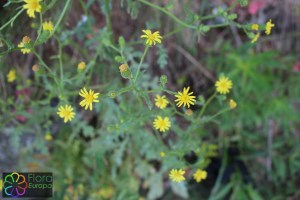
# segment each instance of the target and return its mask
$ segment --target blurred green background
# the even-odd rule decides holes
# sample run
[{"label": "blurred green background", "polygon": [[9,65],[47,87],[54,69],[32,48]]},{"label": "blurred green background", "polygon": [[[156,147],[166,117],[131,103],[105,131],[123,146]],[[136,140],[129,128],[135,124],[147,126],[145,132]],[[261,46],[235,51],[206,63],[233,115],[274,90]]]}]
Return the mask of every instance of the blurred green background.
[{"label": "blurred green background", "polygon": [[[211,199],[255,200],[266,199],[279,200],[283,199],[294,200],[300,199],[300,56],[300,2],[296,0],[154,0],[82,0],[70,1],[44,0],[43,20],[58,21],[65,7],[66,11],[54,35],[35,47],[36,54],[59,76],[61,63],[66,78],[62,88],[57,87],[55,81],[49,77],[45,71],[33,72],[33,64],[43,65],[34,53],[22,55],[16,47],[25,35],[36,38],[40,25],[39,15],[34,19],[28,18],[25,12],[16,18],[11,25],[0,30],[0,93],[0,172],[13,171],[45,171],[54,173],[54,199],[109,199],[126,200],[159,199],[163,200],[188,199]],[[196,125],[193,117],[176,115],[171,108],[162,111],[152,107],[156,93],[143,93],[127,92],[128,80],[121,77],[118,66],[126,60],[134,71],[138,65],[145,46],[140,38],[143,29],[159,30],[163,38],[163,44],[150,48],[143,64],[143,74],[138,83],[141,91],[149,91],[160,87],[160,76],[167,75],[166,89],[177,92],[190,85],[199,103],[191,108],[197,114],[205,101],[215,92],[215,82],[221,74],[227,75],[234,83],[233,89],[227,97],[219,95],[208,107],[200,122]],[[86,111],[79,107],[79,91],[84,85],[103,94],[93,111]],[[255,23],[264,25],[271,18],[275,26],[270,36],[263,35],[253,44],[242,26]],[[0,1],[0,23],[1,27],[15,16],[23,1]],[[153,131],[152,124],[154,116],[162,113],[171,117],[172,128],[166,135]],[[56,114],[58,106],[67,102],[76,108],[76,118],[66,125]],[[186,168],[187,180],[183,183],[175,183],[169,180],[168,173],[173,168]],[[224,113],[213,120],[207,120],[228,105],[226,100],[232,98],[239,104],[236,109]],[[208,173],[207,179],[197,184],[192,178],[192,171],[198,168],[205,169]],[[213,27],[208,31],[185,28],[166,12],[186,23],[191,23],[199,27],[203,24]],[[233,6],[228,15],[235,13],[238,17],[224,26],[213,26],[226,22],[226,16],[219,13]],[[17,80],[9,84],[6,76],[11,68],[17,71]],[[87,62],[87,70],[80,74],[77,70],[77,64],[82,61]],[[125,40],[124,48],[119,47],[121,35]],[[163,9],[152,8],[145,1]],[[173,95],[165,94],[172,102]],[[165,157],[159,156],[162,151],[166,153]],[[184,109],[177,109],[184,115]]]}]

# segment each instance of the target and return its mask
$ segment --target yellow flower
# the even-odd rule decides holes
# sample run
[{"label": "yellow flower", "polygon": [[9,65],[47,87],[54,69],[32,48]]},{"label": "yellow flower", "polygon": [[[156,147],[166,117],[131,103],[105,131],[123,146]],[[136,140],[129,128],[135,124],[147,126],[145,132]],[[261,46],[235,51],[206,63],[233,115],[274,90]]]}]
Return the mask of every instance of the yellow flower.
[{"label": "yellow flower", "polygon": [[260,33],[257,33],[253,39],[252,38],[251,43],[255,43],[259,38],[260,37]]},{"label": "yellow flower", "polygon": [[156,45],[156,42],[161,43],[162,35],[161,37],[159,31],[157,31],[153,33],[152,34],[151,30],[142,30],[145,34],[146,35],[142,35],[141,38],[146,38],[146,44],[152,46],[152,44]]},{"label": "yellow flower", "polygon": [[271,29],[276,26],[274,25],[276,24],[273,24],[271,19],[266,23],[266,27],[265,31],[266,35],[270,35],[271,33]]},{"label": "yellow flower", "polygon": [[104,198],[107,199],[111,198],[114,194],[114,188],[110,186],[108,187],[106,187],[99,190],[99,195]]},{"label": "yellow flower", "polygon": [[72,120],[74,118],[75,114],[73,111],[73,108],[69,105],[65,105],[65,108],[64,106],[60,106],[58,109],[57,115],[58,114],[60,118],[64,118],[64,123],[65,123]]},{"label": "yellow flower", "polygon": [[86,66],[86,63],[84,62],[80,62],[78,65],[78,69],[80,70],[84,70]]},{"label": "yellow flower", "polygon": [[22,42],[20,42],[18,46],[23,54],[26,54],[31,52],[31,49],[28,48],[24,46],[28,44],[29,44],[31,40],[30,37],[26,36],[24,38],[23,36]]},{"label": "yellow flower", "polygon": [[2,191],[3,185],[3,180],[1,178],[0,183],[0,191]]},{"label": "yellow flower", "polygon": [[87,108],[89,107],[91,111],[93,107],[93,102],[99,102],[99,100],[97,100],[99,95],[101,94],[99,93],[95,93],[93,89],[92,91],[90,88],[89,92],[85,89],[87,88],[84,88],[80,90],[79,95],[83,97],[85,99],[80,102],[80,106],[85,107],[85,110],[89,109]]},{"label": "yellow flower", "polygon": [[16,78],[16,70],[12,69],[12,71],[11,69],[7,75],[7,78],[8,82],[13,82]]},{"label": "yellow flower", "polygon": [[229,104],[230,108],[233,109],[237,107],[237,103],[232,99],[230,99]]},{"label": "yellow flower", "polygon": [[45,140],[47,141],[51,141],[52,140],[52,136],[51,133],[47,132],[44,137]]},{"label": "yellow flower", "polygon": [[181,107],[183,104],[183,106],[187,106],[189,109],[190,105],[194,105],[196,100],[194,99],[197,97],[193,96],[190,96],[194,93],[192,92],[189,93],[189,91],[190,87],[188,87],[183,89],[183,92],[177,92],[179,93],[174,96],[178,99],[175,100],[175,102],[177,102],[176,106]]},{"label": "yellow flower", "polygon": [[229,92],[233,85],[231,79],[230,81],[227,77],[221,76],[218,81],[217,81],[215,85],[216,87],[217,92],[219,92],[221,94],[225,94],[229,93]]},{"label": "yellow flower", "polygon": [[168,117],[165,117],[164,120],[161,116],[157,116],[153,123],[154,128],[160,131],[160,132],[164,132],[168,130],[169,130],[170,126],[171,128],[171,123]]},{"label": "yellow flower", "polygon": [[180,182],[185,180],[185,177],[183,176],[185,173],[185,171],[181,169],[177,170],[178,169],[172,169],[169,174],[169,176],[171,180],[176,182]]},{"label": "yellow flower", "polygon": [[163,109],[167,106],[169,102],[168,101],[166,98],[166,96],[162,96],[156,95],[155,102],[155,104],[158,108]]},{"label": "yellow flower", "polygon": [[163,157],[165,157],[166,153],[165,155],[165,152],[160,152],[160,156]]},{"label": "yellow flower", "polygon": [[40,4],[40,2],[43,0],[25,0],[23,1],[27,4],[23,5],[24,10],[25,9],[27,9],[27,12],[28,16],[34,18],[35,16],[35,12],[41,13],[39,12],[41,12],[41,8],[42,8]]},{"label": "yellow flower", "polygon": [[197,182],[199,183],[200,181],[206,179],[207,177],[207,172],[203,170],[198,169],[193,175],[193,177],[196,181]]},{"label": "yellow flower", "polygon": [[43,25],[43,30],[46,31],[52,32],[54,28],[53,23],[50,21],[46,22],[44,22]]},{"label": "yellow flower", "polygon": [[251,30],[255,30],[258,31],[259,27],[259,25],[257,24],[252,24],[251,28],[253,29]]}]

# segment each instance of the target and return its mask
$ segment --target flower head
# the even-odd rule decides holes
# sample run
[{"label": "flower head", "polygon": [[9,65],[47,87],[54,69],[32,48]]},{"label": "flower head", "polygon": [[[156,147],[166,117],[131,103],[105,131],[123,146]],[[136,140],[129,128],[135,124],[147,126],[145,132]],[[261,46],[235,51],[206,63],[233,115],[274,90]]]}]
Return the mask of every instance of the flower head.
[{"label": "flower head", "polygon": [[46,31],[52,32],[54,28],[53,23],[50,21],[46,22],[44,22],[43,25],[43,30]]},{"label": "flower head", "polygon": [[165,152],[160,152],[160,156],[163,157],[165,157],[166,153],[165,155]]},{"label": "flower head", "polygon": [[198,183],[202,180],[206,179],[207,177],[207,172],[203,170],[198,169],[193,175],[193,177],[196,181]]},{"label": "flower head", "polygon": [[97,100],[99,95],[101,94],[99,93],[95,93],[94,90],[90,89],[89,92],[85,89],[87,88],[84,88],[80,90],[79,95],[83,97],[85,99],[80,102],[80,106],[85,107],[85,109],[86,111],[89,107],[91,111],[93,107],[93,102],[99,102],[99,100]]},{"label": "flower head", "polygon": [[276,26],[274,25],[276,24],[273,24],[271,19],[266,23],[266,27],[265,31],[266,35],[270,35],[271,33],[271,29]]},{"label": "flower head", "polygon": [[78,69],[80,70],[84,70],[86,66],[86,63],[82,61],[82,63],[81,61],[78,65]]},{"label": "flower head", "polygon": [[252,24],[251,27],[252,30],[254,30],[258,31],[259,27],[259,25],[257,24]]},{"label": "flower head", "polygon": [[181,107],[183,104],[183,106],[187,106],[189,109],[190,105],[194,105],[196,100],[195,101],[196,96],[190,96],[194,93],[192,92],[189,93],[189,91],[190,87],[186,87],[188,88],[184,88],[182,92],[177,92],[179,93],[174,96],[178,99],[175,100],[175,102],[177,102],[176,106]]},{"label": "flower head", "polygon": [[129,68],[127,64],[123,64],[119,66],[119,70],[122,74],[123,73],[129,70]]},{"label": "flower head", "polygon": [[255,43],[259,38],[260,37],[260,33],[257,33],[251,41],[251,43]]},{"label": "flower head", "polygon": [[185,171],[181,169],[177,170],[178,169],[172,169],[169,174],[169,176],[171,180],[176,182],[180,182],[185,180],[185,177],[183,176],[185,173]]},{"label": "flower head", "polygon": [[155,102],[155,104],[158,108],[163,109],[167,106],[169,102],[168,101],[166,98],[166,96],[162,96],[156,95]]},{"label": "flower head", "polygon": [[37,72],[39,70],[39,66],[36,64],[32,66],[32,70],[35,72]]},{"label": "flower head", "polygon": [[156,45],[156,42],[161,43],[162,36],[160,35],[159,31],[157,31],[153,33],[152,34],[151,30],[142,30],[145,34],[140,37],[142,38],[146,38],[146,44],[152,46],[152,44]]},{"label": "flower head", "polygon": [[154,121],[153,124],[154,128],[160,131],[160,132],[164,132],[168,130],[169,130],[170,126],[171,128],[171,123],[168,117],[162,118],[161,116],[157,116]]},{"label": "flower head", "polygon": [[218,81],[217,81],[215,85],[216,87],[217,92],[219,92],[221,94],[225,94],[229,93],[229,92],[233,85],[231,80],[230,80],[226,77],[225,76],[221,76]]},{"label": "flower head", "polygon": [[185,112],[186,115],[191,116],[193,115],[193,110],[189,109],[188,108]]},{"label": "flower head", "polygon": [[59,117],[64,119],[64,123],[65,123],[72,120],[74,118],[75,114],[73,111],[73,108],[69,105],[64,105],[66,106],[61,106],[58,108],[58,112],[56,113],[60,116]]},{"label": "flower head", "polygon": [[237,103],[232,99],[230,99],[229,103],[229,107],[232,109],[236,108],[237,107]]},{"label": "flower head", "polygon": [[47,132],[44,137],[45,140],[47,141],[51,141],[52,140],[52,136],[51,133]]},{"label": "flower head", "polygon": [[29,17],[35,18],[35,12],[36,12],[40,13],[42,8],[40,4],[40,2],[43,0],[24,0],[25,4],[24,6],[23,4],[23,8],[26,9],[27,9],[27,13]]},{"label": "flower head", "polygon": [[16,78],[16,70],[12,69],[12,71],[11,69],[7,75],[7,78],[8,82],[13,82]]},{"label": "flower head", "polygon": [[31,52],[31,49],[26,47],[26,45],[27,45],[29,44],[31,40],[30,37],[26,36],[24,36],[22,40],[22,42],[20,42],[18,46],[23,54],[26,54]]}]

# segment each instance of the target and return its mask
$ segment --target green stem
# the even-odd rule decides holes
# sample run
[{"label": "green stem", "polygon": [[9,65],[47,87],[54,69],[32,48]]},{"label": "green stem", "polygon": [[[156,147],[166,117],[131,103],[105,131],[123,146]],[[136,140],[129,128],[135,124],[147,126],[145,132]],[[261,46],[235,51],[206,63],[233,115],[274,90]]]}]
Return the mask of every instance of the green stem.
[{"label": "green stem", "polygon": [[114,43],[112,31],[111,21],[110,16],[109,1],[110,0],[104,0],[104,4],[106,19],[107,28],[110,33],[110,39],[112,43]]},{"label": "green stem", "polygon": [[149,48],[149,46],[146,46],[145,50],[144,51],[143,55],[141,59],[137,70],[136,73],[134,80],[134,84],[135,83],[137,79],[140,72],[140,69],[146,55]]},{"label": "green stem", "polygon": [[54,30],[51,32],[50,37],[54,34],[62,20],[64,16],[71,1],[72,0],[67,0],[67,1],[62,11],[61,15],[60,15],[58,20],[54,27]]},{"label": "green stem", "polygon": [[2,26],[1,25],[0,31],[6,27],[8,25],[14,21],[24,10],[24,8],[22,8],[17,14],[6,23]]},{"label": "green stem", "polygon": [[145,0],[137,0],[140,2],[147,5],[164,13],[170,17],[178,23],[186,27],[193,29],[197,29],[197,27],[192,25],[190,25],[181,20],[174,15],[167,11],[166,9],[159,6],[155,4],[149,2]]},{"label": "green stem", "polygon": [[207,107],[216,96],[217,94],[217,92],[215,92],[206,102],[202,108],[197,118],[198,121],[202,116]]}]

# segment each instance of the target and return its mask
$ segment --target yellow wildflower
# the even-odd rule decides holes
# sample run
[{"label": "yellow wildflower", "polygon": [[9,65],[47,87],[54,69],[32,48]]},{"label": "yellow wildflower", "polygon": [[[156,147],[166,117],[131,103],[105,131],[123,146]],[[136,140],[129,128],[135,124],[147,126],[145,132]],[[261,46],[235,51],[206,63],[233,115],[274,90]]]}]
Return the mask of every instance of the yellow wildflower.
[{"label": "yellow wildflower", "polygon": [[0,179],[0,191],[2,191],[3,185],[3,181],[4,180]]},{"label": "yellow wildflower", "polygon": [[99,194],[102,198],[109,199],[114,195],[114,188],[110,186],[109,187],[105,187],[100,189],[99,192]]},{"label": "yellow wildflower", "polygon": [[229,103],[229,107],[232,109],[236,108],[237,107],[237,103],[232,99],[230,99]]},{"label": "yellow wildflower", "polygon": [[161,116],[157,116],[153,123],[154,128],[160,131],[160,132],[164,132],[168,130],[169,130],[170,126],[171,128],[171,123],[168,117],[162,118]]},{"label": "yellow wildflower", "polygon": [[44,137],[45,140],[47,141],[51,141],[52,140],[52,136],[51,133],[47,132]]},{"label": "yellow wildflower", "polygon": [[271,33],[271,29],[276,26],[274,25],[276,24],[273,24],[271,19],[266,23],[266,27],[265,31],[266,35],[270,35]]},{"label": "yellow wildflower", "polygon": [[217,81],[215,85],[216,87],[217,92],[219,92],[221,94],[225,94],[229,93],[229,92],[233,85],[231,79],[230,81],[227,77],[221,76],[218,81]]},{"label": "yellow wildflower", "polygon": [[82,61],[82,63],[81,61],[78,65],[78,69],[80,70],[84,70],[86,66],[86,63]]},{"label": "yellow wildflower", "polygon": [[18,46],[23,54],[26,54],[31,52],[31,49],[30,49],[24,46],[28,44],[29,44],[31,40],[30,37],[27,36],[23,37],[21,44],[20,42]]},{"label": "yellow wildflower", "polygon": [[185,173],[185,171],[181,169],[177,170],[178,169],[172,169],[169,174],[169,176],[171,180],[176,182],[180,182],[185,180],[185,177],[183,176]]},{"label": "yellow wildflower", "polygon": [[152,46],[152,44],[156,45],[156,42],[161,43],[162,36],[160,35],[159,31],[157,31],[153,33],[152,34],[151,30],[142,30],[145,34],[146,35],[142,35],[141,38],[146,38],[146,44]]},{"label": "yellow wildflower", "polygon": [[160,152],[160,156],[163,157],[165,157],[166,153],[165,155],[165,152]]},{"label": "yellow wildflower", "polygon": [[27,11],[28,16],[34,18],[35,16],[35,12],[36,12],[40,13],[42,8],[40,4],[40,2],[43,0],[24,0],[25,4],[24,6],[23,4],[23,8],[28,10]]},{"label": "yellow wildflower", "polygon": [[260,37],[260,33],[257,33],[253,39],[252,38],[251,43],[255,43],[259,38]]},{"label": "yellow wildflower", "polygon": [[155,104],[158,108],[163,109],[167,106],[169,102],[168,101],[166,98],[166,96],[162,96],[156,95],[155,102]]},{"label": "yellow wildflower", "polygon": [[92,91],[90,88],[89,92],[85,89],[87,88],[84,88],[80,90],[79,95],[83,97],[85,99],[80,102],[80,106],[85,107],[85,109],[86,111],[89,107],[91,111],[93,107],[93,102],[99,102],[99,100],[97,100],[99,95],[101,94],[99,93],[95,93],[93,89]]},{"label": "yellow wildflower", "polygon": [[189,109],[190,105],[194,105],[196,100],[194,99],[197,97],[193,96],[190,96],[194,93],[192,92],[189,93],[189,91],[190,87],[186,87],[188,88],[184,88],[182,92],[177,92],[179,93],[174,96],[178,99],[176,99],[175,102],[177,102],[176,106],[181,107],[183,104],[183,106],[187,106]]},{"label": "yellow wildflower", "polygon": [[46,22],[44,22],[43,25],[43,30],[46,31],[52,32],[54,28],[53,23],[50,21]]},{"label": "yellow wildflower", "polygon": [[198,183],[202,180],[206,179],[207,177],[207,172],[203,170],[198,169],[193,175],[193,177],[196,181]]},{"label": "yellow wildflower", "polygon": [[16,70],[12,69],[12,71],[11,69],[7,75],[7,78],[8,82],[12,82],[15,81],[16,77]]},{"label": "yellow wildflower", "polygon": [[257,24],[252,24],[251,28],[253,29],[251,30],[255,30],[258,31],[259,27],[259,25]]},{"label": "yellow wildflower", "polygon": [[57,115],[58,114],[60,118],[64,118],[64,123],[65,123],[72,120],[74,118],[75,114],[73,111],[73,108],[69,105],[65,105],[65,108],[64,106],[60,106],[58,109]]}]

